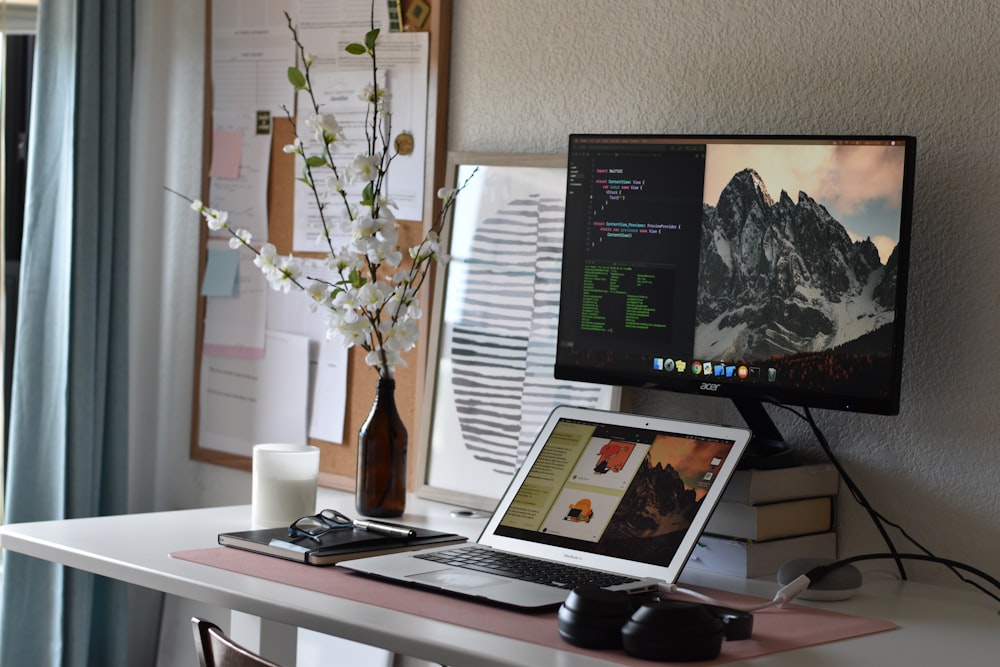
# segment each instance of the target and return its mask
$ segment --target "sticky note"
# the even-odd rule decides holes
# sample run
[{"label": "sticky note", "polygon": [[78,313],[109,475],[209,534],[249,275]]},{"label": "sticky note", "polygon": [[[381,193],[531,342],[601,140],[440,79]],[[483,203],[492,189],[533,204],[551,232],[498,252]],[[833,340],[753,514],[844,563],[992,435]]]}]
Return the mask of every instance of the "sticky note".
[{"label": "sticky note", "polygon": [[232,249],[208,249],[207,262],[201,290],[202,296],[213,297],[230,297],[235,296],[237,283],[239,262],[239,251]]},{"label": "sticky note", "polygon": [[213,130],[212,159],[209,174],[211,178],[239,179],[243,140],[243,132],[235,131]]}]

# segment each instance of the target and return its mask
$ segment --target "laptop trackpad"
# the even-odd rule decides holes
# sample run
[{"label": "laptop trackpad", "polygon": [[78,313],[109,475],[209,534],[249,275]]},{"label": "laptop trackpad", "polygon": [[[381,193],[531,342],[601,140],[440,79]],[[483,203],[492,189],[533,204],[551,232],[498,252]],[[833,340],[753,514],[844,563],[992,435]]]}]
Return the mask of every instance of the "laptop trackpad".
[{"label": "laptop trackpad", "polygon": [[509,580],[488,574],[450,569],[445,569],[421,573],[409,576],[410,579],[451,590],[466,590],[509,583]]}]

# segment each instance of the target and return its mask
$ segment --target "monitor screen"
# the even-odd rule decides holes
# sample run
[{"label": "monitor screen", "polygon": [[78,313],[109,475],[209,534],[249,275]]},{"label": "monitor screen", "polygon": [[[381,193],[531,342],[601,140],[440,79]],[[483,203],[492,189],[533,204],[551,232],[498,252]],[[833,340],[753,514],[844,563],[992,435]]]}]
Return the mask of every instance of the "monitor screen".
[{"label": "monitor screen", "polygon": [[565,232],[555,375],[559,378],[724,396],[739,401],[770,401],[803,406],[886,414],[899,413],[904,317],[916,141],[906,136],[722,136],[572,135],[569,141]]}]

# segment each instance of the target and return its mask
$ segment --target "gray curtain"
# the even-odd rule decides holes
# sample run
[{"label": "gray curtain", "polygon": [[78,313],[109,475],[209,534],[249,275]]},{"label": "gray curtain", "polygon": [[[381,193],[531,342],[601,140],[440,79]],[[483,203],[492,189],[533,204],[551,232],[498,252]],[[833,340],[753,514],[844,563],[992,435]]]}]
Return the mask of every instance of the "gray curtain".
[{"label": "gray curtain", "polygon": [[[6,513],[5,522],[51,520],[128,512],[128,415],[129,159],[134,0],[64,0],[40,2],[35,78],[29,133],[28,184],[10,426]],[[134,593],[127,585],[7,552],[4,562],[0,604],[0,665],[79,666],[122,666],[153,663],[129,653],[128,640],[134,623],[156,626],[158,618],[127,613]]]}]

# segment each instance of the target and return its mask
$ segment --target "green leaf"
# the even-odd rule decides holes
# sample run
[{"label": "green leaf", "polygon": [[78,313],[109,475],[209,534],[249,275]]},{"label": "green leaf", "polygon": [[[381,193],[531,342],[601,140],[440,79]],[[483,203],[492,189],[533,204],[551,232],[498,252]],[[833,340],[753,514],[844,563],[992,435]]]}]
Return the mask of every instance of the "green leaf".
[{"label": "green leaf", "polygon": [[325,157],[317,155],[313,155],[306,158],[306,163],[309,167],[313,168],[325,166],[326,162]]},{"label": "green leaf", "polygon": [[365,45],[369,52],[373,52],[375,48],[376,40],[380,33],[380,29],[376,28],[369,31],[365,36]]},{"label": "green leaf", "polygon": [[301,175],[297,180],[301,181],[310,187],[314,187],[307,167],[303,166],[302,170]]},{"label": "green leaf", "polygon": [[368,182],[363,191],[361,205],[367,206],[371,206],[374,202],[374,190],[372,182]]},{"label": "green leaf", "polygon": [[288,80],[296,90],[304,89],[306,86],[306,79],[302,72],[297,68],[293,66],[288,68],[287,72]]},{"label": "green leaf", "polygon": [[364,45],[357,43],[352,43],[347,46],[345,50],[349,53],[355,55],[363,55],[368,52]]}]

